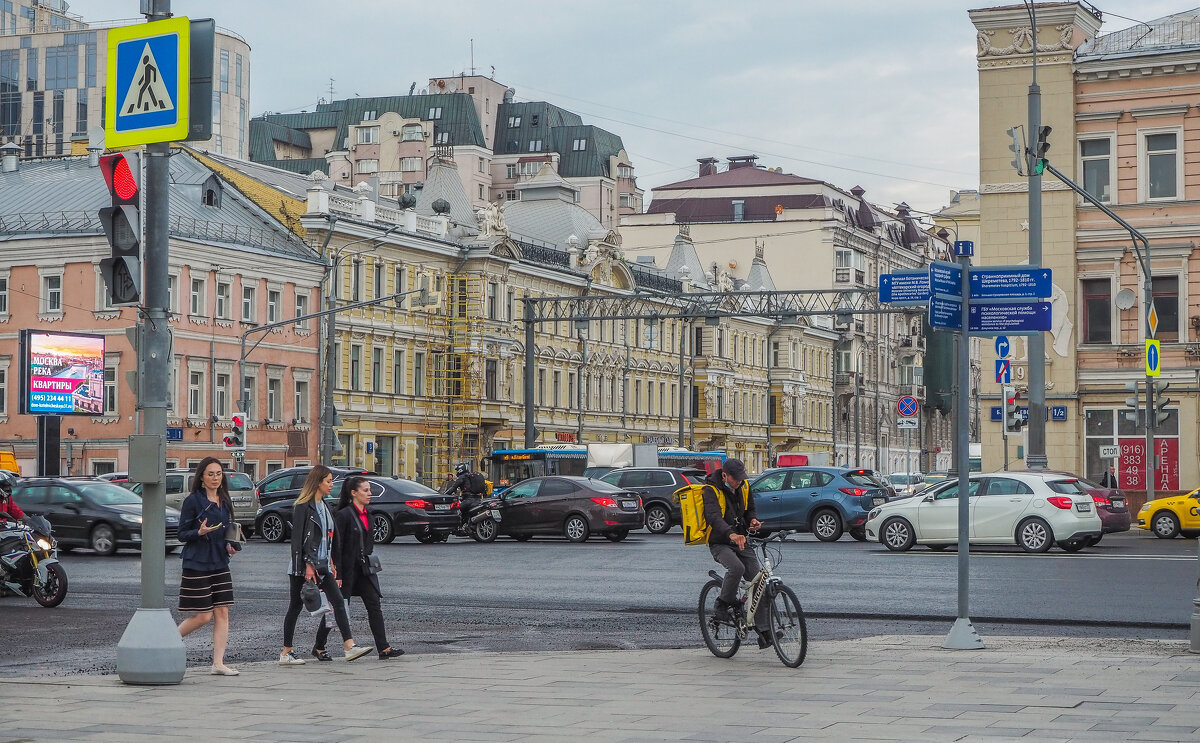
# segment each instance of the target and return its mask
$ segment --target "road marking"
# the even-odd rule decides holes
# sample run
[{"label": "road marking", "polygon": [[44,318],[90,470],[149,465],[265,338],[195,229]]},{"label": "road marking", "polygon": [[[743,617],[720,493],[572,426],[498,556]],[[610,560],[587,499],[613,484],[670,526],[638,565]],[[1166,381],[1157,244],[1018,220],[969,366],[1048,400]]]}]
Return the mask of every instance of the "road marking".
[{"label": "road marking", "polygon": [[[1182,561],[1197,562],[1196,556],[1178,555],[1117,555],[1057,553],[1048,554],[1040,553],[996,553],[971,551],[971,557],[987,557],[1033,559],[1056,559],[1061,558],[1080,559]],[[944,551],[927,551],[923,553],[918,551],[900,552],[871,552],[876,555],[893,555],[898,556],[907,555],[917,557],[923,555],[941,557],[957,557],[957,552],[948,548]]]}]

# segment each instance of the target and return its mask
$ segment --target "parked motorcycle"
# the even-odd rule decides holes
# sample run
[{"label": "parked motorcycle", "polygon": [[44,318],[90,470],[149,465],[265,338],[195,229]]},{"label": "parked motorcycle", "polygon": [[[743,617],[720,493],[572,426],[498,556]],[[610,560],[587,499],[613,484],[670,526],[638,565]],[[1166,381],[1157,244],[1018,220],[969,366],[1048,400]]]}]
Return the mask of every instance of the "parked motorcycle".
[{"label": "parked motorcycle", "polygon": [[65,599],[68,587],[66,571],[58,561],[57,542],[52,535],[52,528],[44,517],[37,515],[27,515],[23,522],[5,520],[0,522],[0,589],[5,589],[28,597],[32,596],[41,606],[49,608],[57,606]]}]

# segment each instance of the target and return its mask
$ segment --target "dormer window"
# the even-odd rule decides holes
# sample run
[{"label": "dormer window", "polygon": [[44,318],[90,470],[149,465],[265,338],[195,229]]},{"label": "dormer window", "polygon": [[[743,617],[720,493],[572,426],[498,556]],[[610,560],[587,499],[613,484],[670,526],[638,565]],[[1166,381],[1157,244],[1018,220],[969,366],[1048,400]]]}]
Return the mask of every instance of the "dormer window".
[{"label": "dormer window", "polygon": [[201,193],[203,206],[215,208],[220,208],[220,204],[222,189],[220,182],[214,174],[208,178],[202,186]]}]

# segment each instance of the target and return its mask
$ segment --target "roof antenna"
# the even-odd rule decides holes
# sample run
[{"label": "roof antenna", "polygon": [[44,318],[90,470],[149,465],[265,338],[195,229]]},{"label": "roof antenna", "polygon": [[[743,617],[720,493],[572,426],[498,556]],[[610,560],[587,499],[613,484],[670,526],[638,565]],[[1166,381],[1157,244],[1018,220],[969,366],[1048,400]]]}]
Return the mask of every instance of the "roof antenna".
[{"label": "roof antenna", "polygon": [[334,86],[334,78],[330,77],[329,80],[329,101],[332,103],[334,96],[335,91]]},{"label": "roof antenna", "polygon": [[470,45],[471,75],[475,76],[474,54],[473,45],[473,38],[470,38]]}]

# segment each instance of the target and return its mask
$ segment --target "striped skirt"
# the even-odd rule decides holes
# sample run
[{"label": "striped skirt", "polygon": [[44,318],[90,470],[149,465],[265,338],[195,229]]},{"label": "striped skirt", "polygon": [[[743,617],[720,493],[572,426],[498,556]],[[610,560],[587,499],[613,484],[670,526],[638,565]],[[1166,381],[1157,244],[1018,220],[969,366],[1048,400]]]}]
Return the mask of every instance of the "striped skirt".
[{"label": "striped skirt", "polygon": [[228,569],[216,571],[205,571],[183,568],[179,596],[179,611],[199,612],[209,611],[218,606],[228,606],[234,604],[231,574]]}]

